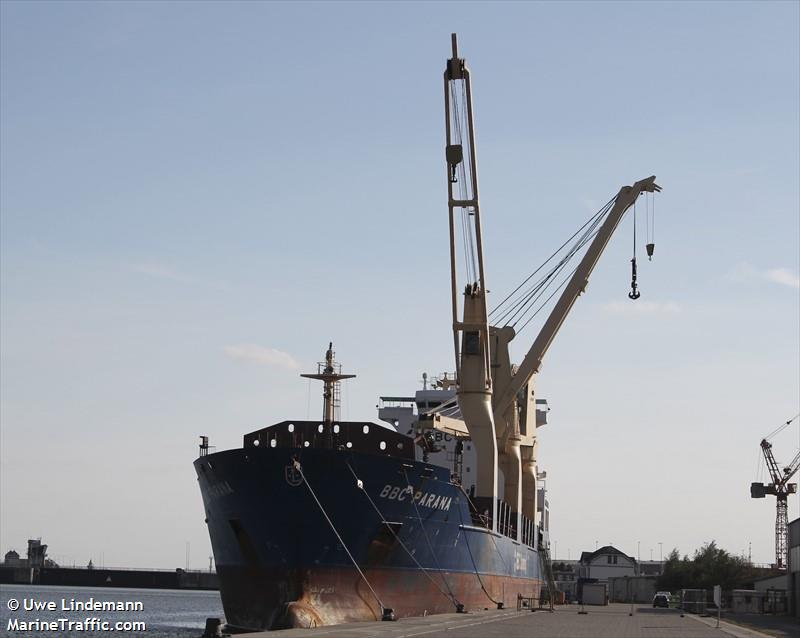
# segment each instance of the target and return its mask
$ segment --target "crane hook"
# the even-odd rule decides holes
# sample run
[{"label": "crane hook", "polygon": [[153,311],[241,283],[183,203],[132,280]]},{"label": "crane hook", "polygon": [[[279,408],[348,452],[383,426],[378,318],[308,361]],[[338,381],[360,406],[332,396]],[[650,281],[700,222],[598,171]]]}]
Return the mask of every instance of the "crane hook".
[{"label": "crane hook", "polygon": [[632,269],[631,291],[628,296],[631,300],[635,300],[639,298],[640,294],[637,289],[637,272],[636,259],[635,257],[631,259]]}]

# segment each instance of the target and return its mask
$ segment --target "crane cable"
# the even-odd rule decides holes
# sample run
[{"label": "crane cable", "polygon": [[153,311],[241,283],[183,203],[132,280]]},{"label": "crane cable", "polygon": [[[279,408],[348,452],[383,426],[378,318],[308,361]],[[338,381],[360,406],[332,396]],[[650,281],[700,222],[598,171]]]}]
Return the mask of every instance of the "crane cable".
[{"label": "crane cable", "polygon": [[[768,441],[776,436],[786,428],[793,422],[800,417],[800,413],[798,413],[771,432],[763,438],[764,441]],[[756,480],[760,482],[765,475],[766,461],[760,448],[759,451],[757,464],[758,462],[757,476]]]},{"label": "crane cable", "polygon": [[655,223],[655,193],[650,193],[646,192],[645,194],[647,231],[646,240],[646,251],[648,256],[648,260],[652,262],[652,257],[654,253],[654,249],[655,245],[654,241]]},{"label": "crane cable", "polygon": [[[461,226],[462,238],[465,253],[464,262],[466,279],[470,283],[477,281],[479,275],[476,260],[474,229],[470,219],[473,214],[467,207],[460,207]],[[462,79],[460,101],[456,90],[455,81],[451,82],[450,87],[452,120],[455,143],[464,147],[464,135],[462,131],[462,123],[468,123],[465,83]],[[475,194],[468,191],[466,163],[470,161],[470,177],[472,176],[471,155],[472,151],[470,138],[468,152],[463,154],[463,159],[458,165],[459,178],[458,183],[459,199],[464,200],[471,199]]]},{"label": "crane cable", "polygon": [[633,209],[634,207],[633,218],[633,255],[631,261],[631,291],[627,296],[632,300],[636,300],[641,296],[637,289],[637,273],[636,250],[636,201],[634,200]]},{"label": "crane cable", "polygon": [[[616,198],[612,198],[609,202],[604,205],[600,210],[591,217],[577,230],[541,264],[529,275],[505,298],[493,309],[491,310],[490,315],[497,313],[526,284],[546,265],[557,255],[583,230],[588,226],[596,222],[597,218],[605,215],[608,211]],[[573,252],[573,249],[567,252]]]},{"label": "crane cable", "polygon": [[791,424],[795,420],[800,416],[800,412],[777,428],[771,433],[764,437],[765,440],[769,440],[778,434]]},{"label": "crane cable", "polygon": [[[498,324],[503,322],[514,327],[522,321],[519,331],[523,330],[554,295],[557,291],[565,285],[569,278],[564,279],[539,307],[529,316],[536,303],[556,281],[558,275],[572,258],[590,241],[598,234],[600,225],[617,199],[613,198],[585,223],[496,307],[490,313],[493,323]],[[565,246],[583,232],[555,265],[534,284],[521,294],[517,294],[542,268],[562,252]]]}]

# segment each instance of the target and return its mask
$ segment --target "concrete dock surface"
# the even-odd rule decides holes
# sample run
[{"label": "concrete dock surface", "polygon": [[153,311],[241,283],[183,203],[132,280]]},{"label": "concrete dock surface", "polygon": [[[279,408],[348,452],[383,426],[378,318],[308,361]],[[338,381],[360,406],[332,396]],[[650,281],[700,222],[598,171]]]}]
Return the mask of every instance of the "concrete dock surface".
[{"label": "concrete dock surface", "polygon": [[683,638],[770,638],[775,635],[725,622],[717,630],[715,618],[703,618],[687,614],[682,618],[678,610],[636,606],[632,616],[630,604],[612,604],[600,607],[586,606],[586,615],[579,614],[580,606],[574,605],[557,607],[554,612],[540,611],[493,610],[461,614],[444,614],[425,617],[403,618],[395,622],[366,622],[308,629],[293,629],[276,632],[260,632],[246,634],[247,638],[370,638],[407,638],[418,636],[429,638]]}]

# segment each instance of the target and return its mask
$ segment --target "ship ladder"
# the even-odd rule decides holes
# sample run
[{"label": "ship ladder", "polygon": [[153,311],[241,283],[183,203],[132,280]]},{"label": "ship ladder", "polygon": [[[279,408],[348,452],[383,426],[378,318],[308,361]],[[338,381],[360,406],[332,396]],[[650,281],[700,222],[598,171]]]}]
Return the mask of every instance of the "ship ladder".
[{"label": "ship ladder", "polygon": [[[539,552],[540,561],[545,577],[547,588],[549,603],[549,611],[554,612],[554,601],[556,589],[552,568],[552,564],[549,552],[549,547],[543,543],[540,547]],[[540,598],[540,606],[541,604],[541,596]]]}]

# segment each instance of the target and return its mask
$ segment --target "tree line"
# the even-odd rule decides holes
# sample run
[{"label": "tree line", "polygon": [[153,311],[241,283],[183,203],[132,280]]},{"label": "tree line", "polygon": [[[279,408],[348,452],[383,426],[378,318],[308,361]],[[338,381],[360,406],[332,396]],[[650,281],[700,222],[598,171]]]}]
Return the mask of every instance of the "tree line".
[{"label": "tree line", "polygon": [[673,549],[667,556],[663,566],[663,570],[657,581],[657,590],[672,591],[683,589],[712,589],[714,585],[720,585],[725,592],[733,589],[752,588],[754,580],[765,577],[763,569],[756,568],[742,557],[733,555],[717,546],[713,539],[696,551],[691,559],[685,554],[682,559],[677,549]]}]

